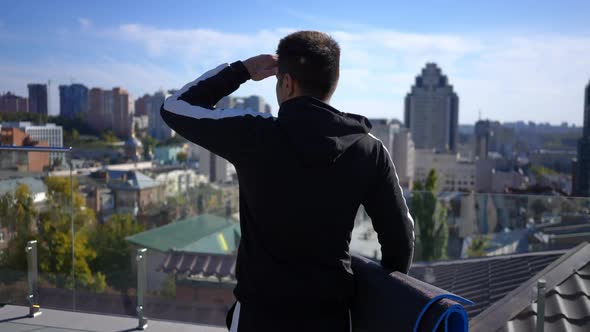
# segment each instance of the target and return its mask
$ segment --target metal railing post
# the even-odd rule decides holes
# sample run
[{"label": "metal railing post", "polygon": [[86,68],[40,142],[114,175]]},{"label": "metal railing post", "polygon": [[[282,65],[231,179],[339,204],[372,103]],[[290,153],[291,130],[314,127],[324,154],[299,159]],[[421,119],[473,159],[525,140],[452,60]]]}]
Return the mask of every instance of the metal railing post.
[{"label": "metal railing post", "polygon": [[40,307],[38,300],[38,290],[37,286],[38,278],[38,272],[37,249],[37,243],[36,239],[31,241],[28,241],[25,250],[27,254],[27,261],[28,269],[27,273],[28,281],[28,289],[27,300],[29,303],[29,317],[33,317],[37,316],[41,314]]},{"label": "metal railing post", "polygon": [[146,270],[147,248],[142,248],[137,250],[136,260],[137,262],[137,309],[136,307],[138,318],[138,329],[142,330],[146,329],[148,325],[148,321],[144,314],[144,297],[146,289],[147,279]]},{"label": "metal railing post", "polygon": [[536,332],[543,332],[544,330],[545,303],[546,285],[546,281],[543,279],[539,279],[537,285],[538,294],[537,299],[537,311]]}]

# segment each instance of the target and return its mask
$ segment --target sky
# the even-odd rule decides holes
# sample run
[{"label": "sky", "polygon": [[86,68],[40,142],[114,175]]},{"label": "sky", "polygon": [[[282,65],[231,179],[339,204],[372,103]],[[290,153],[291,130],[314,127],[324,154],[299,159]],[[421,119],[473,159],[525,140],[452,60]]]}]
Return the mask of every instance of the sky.
[{"label": "sky", "polygon": [[[373,118],[403,118],[404,98],[426,62],[437,62],[460,97],[459,120],[461,124],[472,124],[480,118],[505,122],[526,121],[582,124],[584,87],[590,82],[590,26],[587,22],[590,11],[590,1],[501,0],[352,1],[317,0],[281,1],[276,0],[114,1],[56,1],[0,0],[0,92],[11,91],[23,96],[27,95],[26,83],[51,81],[50,112],[55,115],[60,110],[57,86],[61,84],[82,83],[89,87],[111,88],[117,86],[127,89],[136,97],[162,89],[178,88],[221,63],[229,63],[262,53],[274,53],[281,37],[298,30],[322,30],[333,36],[341,46],[341,72],[339,86],[330,103],[341,111],[360,114]],[[276,78],[272,77],[261,82],[246,82],[234,96],[261,95],[271,106],[275,115],[278,108],[275,95]]]}]

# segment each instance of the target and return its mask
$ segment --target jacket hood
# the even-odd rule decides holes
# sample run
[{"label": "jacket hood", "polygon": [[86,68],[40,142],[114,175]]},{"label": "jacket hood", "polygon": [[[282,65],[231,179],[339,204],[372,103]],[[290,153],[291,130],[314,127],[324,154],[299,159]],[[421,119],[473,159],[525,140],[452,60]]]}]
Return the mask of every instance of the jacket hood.
[{"label": "jacket hood", "polygon": [[344,113],[325,103],[315,98],[307,96],[301,96],[283,102],[278,113],[278,124],[297,154],[299,158],[305,166],[327,166],[335,162],[348,148],[367,135],[371,128],[371,124],[365,117],[355,114]]}]

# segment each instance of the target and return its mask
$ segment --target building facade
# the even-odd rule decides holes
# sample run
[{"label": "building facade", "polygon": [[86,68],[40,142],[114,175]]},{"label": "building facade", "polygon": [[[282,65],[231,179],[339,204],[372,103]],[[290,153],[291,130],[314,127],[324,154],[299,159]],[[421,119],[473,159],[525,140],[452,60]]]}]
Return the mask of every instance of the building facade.
[{"label": "building facade", "polygon": [[589,197],[590,195],[590,81],[585,89],[584,102],[584,111],[583,134],[582,138],[578,141],[577,154],[574,195]]},{"label": "building facade", "polygon": [[170,169],[153,169],[151,173],[155,180],[163,186],[165,197],[174,197],[180,194],[184,194],[191,188],[197,187],[199,184],[208,182],[205,176],[197,174],[194,169],[175,168]]},{"label": "building facade", "polygon": [[440,151],[446,151],[453,152],[457,150],[459,100],[458,96],[454,91],[447,78],[435,63],[427,63],[420,75],[416,77],[415,83],[405,98],[405,125],[410,131],[417,149],[436,149]]},{"label": "building facade", "polygon": [[199,169],[200,173],[204,175],[208,178],[210,182],[215,183],[223,183],[231,181],[230,164],[227,160],[211,152],[207,149],[201,148],[199,152]]},{"label": "building facade", "polygon": [[491,159],[480,159],[475,161],[476,172],[475,187],[475,191],[479,193],[504,193],[508,188],[515,189],[522,189],[528,185],[529,180],[520,169],[515,169],[511,167],[505,167],[503,164],[507,161],[500,159]]},{"label": "building facade", "polygon": [[122,88],[116,87],[111,90],[105,90],[98,88],[92,88],[89,93],[89,111],[87,119],[90,126],[95,130],[99,132],[106,130],[112,130],[114,134],[121,138],[125,139],[130,137],[132,132],[133,118],[133,110],[134,104],[131,94]]},{"label": "building facade", "polygon": [[[233,180],[233,176],[235,173],[235,168],[228,161],[201,147],[189,147],[189,158],[199,157],[199,172],[207,177],[211,183],[225,183]],[[265,104],[264,99],[260,96],[253,95],[248,97],[241,97],[225,96],[216,104],[216,108],[221,109],[228,109],[232,108],[239,109],[250,109],[257,112],[270,112],[270,107]]]},{"label": "building facade", "polygon": [[460,191],[464,192],[473,191],[475,187],[475,163],[461,160],[458,154],[454,153],[444,153],[436,151],[432,149],[416,149],[415,154],[415,171],[414,175],[416,181],[424,182],[431,170],[435,170],[438,176],[437,187],[439,192],[451,192]]},{"label": "building facade", "polygon": [[97,88],[92,88],[89,92],[89,103],[88,114],[86,118],[89,125],[95,130],[99,132],[105,129],[110,121],[105,118],[104,94],[104,90]]},{"label": "building facade", "polygon": [[391,149],[391,156],[399,178],[400,185],[404,188],[411,189],[414,181],[415,161],[415,146],[411,134],[408,129],[399,124],[391,124],[392,131],[391,136],[392,136]]},{"label": "building facade", "polygon": [[112,125],[113,131],[118,137],[125,138],[130,138],[132,131],[132,121],[134,104],[132,96],[128,91],[118,87],[112,89],[113,106],[112,110],[113,118],[113,123]]},{"label": "building facade", "polygon": [[10,113],[23,112],[28,112],[28,98],[17,96],[11,93],[12,92],[8,92],[4,94],[0,94],[0,112]]},{"label": "building facade", "polygon": [[137,116],[147,116],[148,114],[148,110],[147,106],[148,102],[151,97],[149,94],[144,94],[144,95],[136,100],[135,101],[135,110],[134,115]]},{"label": "building facade", "polygon": [[[48,123],[44,125],[34,125],[30,122],[6,122],[2,124],[2,128],[18,128],[24,132],[31,140],[39,142],[46,142],[41,146],[58,147],[63,147],[63,129],[62,127],[52,123]],[[60,158],[62,162],[65,161],[65,156],[60,152],[50,152],[50,160],[53,161]]]},{"label": "building facade", "polygon": [[41,114],[48,115],[48,90],[46,84],[28,84],[29,102],[29,112]]},{"label": "building facade", "polygon": [[[19,171],[38,172],[44,171],[49,165],[50,161],[50,157],[48,152],[38,152],[4,151],[0,151],[0,168],[6,170],[11,169],[15,169]],[[47,141],[42,141],[33,139],[22,128],[11,126],[2,125],[0,136],[0,144],[3,145],[41,147],[47,147],[48,145]]]},{"label": "building facade", "polygon": [[384,119],[369,119],[372,126],[370,133],[382,142],[389,152],[399,178],[400,185],[404,188],[411,188],[414,176],[415,148],[410,132],[397,120],[391,121]]},{"label": "building facade", "polygon": [[158,91],[151,96],[145,101],[148,114],[148,131],[149,135],[158,140],[166,140],[174,136],[175,132],[164,122],[160,114],[160,110],[165,100],[169,95],[163,91]]},{"label": "building facade", "polygon": [[71,119],[84,113],[87,112],[89,100],[88,99],[89,95],[89,91],[87,87],[81,84],[73,84],[69,85],[59,85],[60,103],[60,115],[63,117],[69,118]]}]

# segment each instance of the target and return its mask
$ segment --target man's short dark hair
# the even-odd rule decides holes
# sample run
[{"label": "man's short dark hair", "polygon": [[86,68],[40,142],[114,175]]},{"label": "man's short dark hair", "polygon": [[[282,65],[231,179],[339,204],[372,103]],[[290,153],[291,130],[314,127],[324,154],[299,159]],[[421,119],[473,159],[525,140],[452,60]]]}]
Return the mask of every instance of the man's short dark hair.
[{"label": "man's short dark hair", "polygon": [[297,81],[302,93],[308,95],[324,100],[331,96],[335,89],[338,82],[339,76],[340,48],[337,42],[327,34],[319,31],[300,31],[288,35],[280,40],[277,51],[279,79],[282,79],[283,74],[289,73],[293,79]]}]

